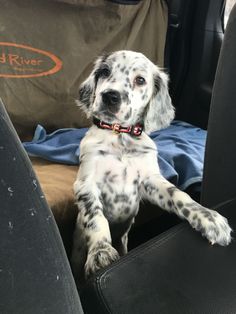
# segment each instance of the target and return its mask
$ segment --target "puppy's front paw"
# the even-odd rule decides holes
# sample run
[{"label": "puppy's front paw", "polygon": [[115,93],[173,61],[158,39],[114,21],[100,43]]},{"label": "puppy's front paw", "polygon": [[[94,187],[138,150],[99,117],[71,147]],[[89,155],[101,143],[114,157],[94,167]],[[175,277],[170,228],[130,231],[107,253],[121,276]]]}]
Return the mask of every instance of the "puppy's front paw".
[{"label": "puppy's front paw", "polygon": [[222,246],[227,246],[231,241],[231,234],[232,230],[228,223],[228,220],[217,212],[213,210],[210,210],[205,208],[203,209],[202,209],[200,214],[197,219],[193,220],[192,226],[197,230],[201,232],[203,236],[205,236],[209,241],[212,245],[216,243]]},{"label": "puppy's front paw", "polygon": [[95,273],[99,270],[109,265],[113,262],[119,259],[119,255],[118,253],[109,243],[105,242],[98,242],[92,249],[88,251],[87,262],[86,260],[85,269],[85,274],[86,278],[90,277],[91,275]]}]

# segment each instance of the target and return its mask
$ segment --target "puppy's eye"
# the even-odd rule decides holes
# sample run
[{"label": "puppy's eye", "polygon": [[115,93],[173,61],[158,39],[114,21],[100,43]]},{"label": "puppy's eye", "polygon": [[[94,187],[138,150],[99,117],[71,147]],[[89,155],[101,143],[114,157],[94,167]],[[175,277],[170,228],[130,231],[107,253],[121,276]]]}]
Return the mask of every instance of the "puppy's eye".
[{"label": "puppy's eye", "polygon": [[136,85],[141,86],[146,84],[146,80],[141,76],[137,76],[135,79],[135,81],[134,81]]}]

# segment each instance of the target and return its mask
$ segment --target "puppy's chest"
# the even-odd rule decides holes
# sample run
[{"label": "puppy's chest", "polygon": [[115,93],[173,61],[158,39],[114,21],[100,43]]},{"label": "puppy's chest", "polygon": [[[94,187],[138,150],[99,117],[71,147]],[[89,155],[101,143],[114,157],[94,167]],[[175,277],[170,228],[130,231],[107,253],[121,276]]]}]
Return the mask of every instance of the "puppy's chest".
[{"label": "puppy's chest", "polygon": [[135,165],[136,164],[131,165],[128,160],[124,159],[122,162],[117,160],[114,157],[110,156],[110,158],[106,158],[106,160],[98,162],[97,173],[96,183],[101,193],[101,199],[104,206],[104,213],[107,218],[110,222],[121,222],[126,220],[135,215],[139,202],[139,192],[141,181],[139,170]]},{"label": "puppy's chest", "polygon": [[120,187],[129,189],[131,187],[135,184],[140,183],[140,178],[144,175],[143,172],[145,160],[144,160],[142,152],[143,148],[141,148],[128,142],[124,144],[120,143],[120,141],[112,142],[107,145],[101,145],[95,154],[96,154],[96,171],[98,176],[101,180],[104,186],[110,186],[112,185],[114,189],[116,188],[120,189]]},{"label": "puppy's chest", "polygon": [[99,153],[102,155],[97,158],[96,173],[97,171],[96,182],[101,192],[101,197],[104,207],[104,214],[110,222],[120,222],[125,221],[135,216],[137,211],[140,199],[140,194],[139,192],[143,174],[141,170],[141,160],[136,148],[132,145],[129,147],[111,145],[109,148],[103,149],[106,153]]},{"label": "puppy's chest", "polygon": [[[146,177],[151,165],[156,161],[156,150],[152,141],[144,135],[139,139],[134,139],[128,136],[121,136],[108,133],[109,136],[102,136],[106,133],[99,132],[99,137],[94,142],[94,137],[88,136],[81,150],[82,165],[80,169],[81,177],[86,174],[90,173],[98,188],[103,205],[104,213],[110,223],[122,223],[131,219],[136,215],[138,209],[140,198],[140,188],[144,177]],[[83,160],[90,160],[85,163],[83,167]]]}]

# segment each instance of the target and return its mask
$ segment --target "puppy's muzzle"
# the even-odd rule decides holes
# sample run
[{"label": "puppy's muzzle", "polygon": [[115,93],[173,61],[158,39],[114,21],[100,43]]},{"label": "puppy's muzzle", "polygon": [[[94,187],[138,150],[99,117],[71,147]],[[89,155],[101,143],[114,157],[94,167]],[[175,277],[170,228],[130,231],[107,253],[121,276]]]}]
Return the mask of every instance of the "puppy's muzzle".
[{"label": "puppy's muzzle", "polygon": [[111,112],[113,113],[117,113],[119,111],[121,102],[121,97],[119,92],[115,90],[113,90],[109,89],[111,90],[107,90],[101,93],[102,97],[103,106]]}]

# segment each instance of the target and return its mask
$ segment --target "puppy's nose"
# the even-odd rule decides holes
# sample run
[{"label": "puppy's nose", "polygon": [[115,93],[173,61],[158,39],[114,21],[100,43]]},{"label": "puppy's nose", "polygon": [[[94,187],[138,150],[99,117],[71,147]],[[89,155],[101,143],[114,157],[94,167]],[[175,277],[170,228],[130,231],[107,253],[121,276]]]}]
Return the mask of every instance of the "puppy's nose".
[{"label": "puppy's nose", "polygon": [[107,90],[102,93],[102,100],[104,105],[108,106],[109,110],[111,110],[112,112],[116,112],[120,109],[119,108],[121,101],[121,97],[119,92],[114,90]]}]

